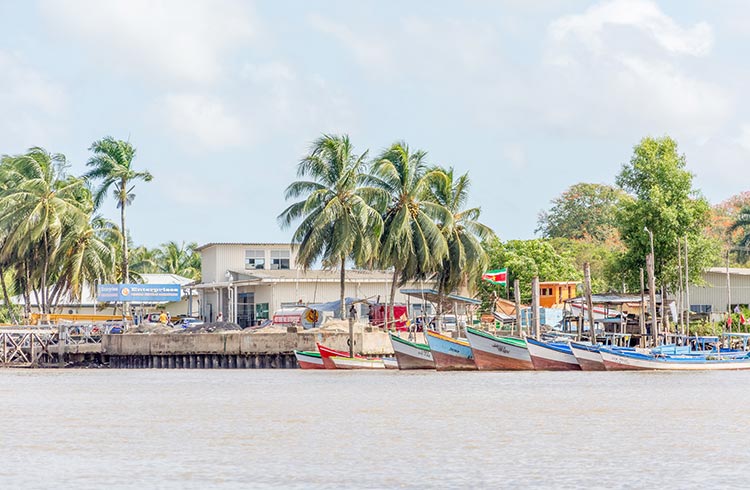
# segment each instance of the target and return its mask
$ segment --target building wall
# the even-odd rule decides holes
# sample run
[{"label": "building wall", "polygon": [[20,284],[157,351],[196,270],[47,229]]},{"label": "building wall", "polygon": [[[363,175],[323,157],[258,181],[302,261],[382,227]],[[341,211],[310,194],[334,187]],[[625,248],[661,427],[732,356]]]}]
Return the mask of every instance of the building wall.
[{"label": "building wall", "polygon": [[[712,313],[726,312],[728,299],[726,277],[726,273],[710,272],[705,272],[704,277],[707,284],[703,286],[690,285],[690,301],[691,307],[695,307],[699,305],[710,305]],[[744,305],[750,304],[750,275],[730,274],[731,301],[733,305],[739,304]]]},{"label": "building wall", "polygon": [[245,270],[245,250],[263,250],[265,253],[265,269],[270,269],[271,265],[271,250],[290,250],[290,269],[296,268],[295,251],[293,246],[289,244],[233,244],[229,245],[212,245],[205,249],[201,250],[202,264],[202,282],[206,283],[217,282],[225,282],[227,279],[225,275],[227,270],[236,270],[241,271]]}]

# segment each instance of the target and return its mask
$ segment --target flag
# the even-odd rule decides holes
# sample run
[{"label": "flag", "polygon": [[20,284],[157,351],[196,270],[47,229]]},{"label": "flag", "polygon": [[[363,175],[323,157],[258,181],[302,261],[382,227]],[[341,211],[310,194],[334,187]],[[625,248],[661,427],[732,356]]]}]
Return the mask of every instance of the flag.
[{"label": "flag", "polygon": [[739,323],[744,326],[746,323],[746,318],[745,318],[743,313],[740,313],[739,316]]},{"label": "flag", "polygon": [[485,272],[482,276],[482,280],[495,284],[507,285],[507,267],[502,269],[492,270]]}]

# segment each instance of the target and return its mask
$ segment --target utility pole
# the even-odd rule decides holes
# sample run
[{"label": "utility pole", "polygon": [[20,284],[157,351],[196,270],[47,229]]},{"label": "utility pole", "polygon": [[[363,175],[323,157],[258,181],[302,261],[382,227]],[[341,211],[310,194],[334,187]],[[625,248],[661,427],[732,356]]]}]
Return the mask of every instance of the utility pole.
[{"label": "utility pole", "polygon": [[647,268],[648,280],[649,298],[651,314],[651,328],[653,340],[653,346],[656,347],[659,345],[658,329],[659,329],[657,318],[657,316],[655,286],[654,267],[654,257],[652,253],[647,256]]},{"label": "utility pole", "polygon": [[[729,267],[730,249],[728,247],[726,257],[726,273],[727,295],[727,314],[729,317],[732,313],[731,302],[731,285]],[[732,332],[732,326],[729,322],[729,329],[730,335]]]},{"label": "utility pole", "polygon": [[594,316],[592,299],[591,282],[590,266],[589,262],[584,262],[584,290],[588,315],[590,331],[590,340],[593,345],[597,343],[595,328]]},{"label": "utility pole", "polygon": [[518,333],[518,338],[523,338],[522,331],[521,313],[520,300],[520,281],[517,279],[515,279],[513,284],[514,292],[515,307],[516,325]]},{"label": "utility pole", "polygon": [[685,314],[686,332],[688,336],[690,333],[690,315],[691,311],[690,304],[690,290],[688,258],[688,239],[685,235]]},{"label": "utility pole", "polygon": [[646,338],[645,315],[645,295],[644,274],[644,270],[641,266],[640,271],[640,295],[641,299],[639,321],[640,332],[641,336],[640,345],[641,347],[645,347]]},{"label": "utility pole", "polygon": [[679,237],[677,240],[678,262],[677,269],[678,267],[679,284],[677,301],[678,321],[680,332],[680,334],[684,336],[685,332],[685,327],[683,319],[683,280],[682,257],[682,247],[681,240]]},{"label": "utility pole", "polygon": [[540,320],[539,316],[540,312],[539,305],[539,276],[534,276],[532,280],[532,308],[533,328],[534,336],[538,341],[540,338]]}]

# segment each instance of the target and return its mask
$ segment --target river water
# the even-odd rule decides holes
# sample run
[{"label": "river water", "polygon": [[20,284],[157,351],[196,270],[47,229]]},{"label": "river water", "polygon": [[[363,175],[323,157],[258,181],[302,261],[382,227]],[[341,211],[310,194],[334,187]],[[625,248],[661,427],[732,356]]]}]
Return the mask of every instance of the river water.
[{"label": "river water", "polygon": [[0,436],[0,487],[152,488],[261,487],[296,488],[555,487],[652,487],[666,484],[680,488],[719,487],[747,487],[750,451],[750,372],[681,373],[551,372],[444,373],[426,372],[345,372],[281,370],[100,370],[0,370],[0,399],[2,403],[2,432]]}]

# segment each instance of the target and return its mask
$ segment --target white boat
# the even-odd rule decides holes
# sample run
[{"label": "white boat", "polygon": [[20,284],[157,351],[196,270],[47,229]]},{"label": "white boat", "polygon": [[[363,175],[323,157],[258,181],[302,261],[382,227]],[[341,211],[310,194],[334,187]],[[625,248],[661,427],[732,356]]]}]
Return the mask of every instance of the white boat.
[{"label": "white boat", "polygon": [[725,358],[708,356],[657,356],[636,352],[622,352],[601,348],[600,350],[603,361],[607,370],[672,370],[687,371],[710,370],[743,370],[750,369],[750,357],[745,356],[740,358],[734,357]]},{"label": "white boat", "polygon": [[356,358],[335,356],[331,358],[337,370],[338,369],[385,369],[385,365],[382,359],[378,359]]},{"label": "white boat", "polygon": [[394,358],[390,357],[385,357],[387,358],[382,358],[382,360],[384,364],[386,369],[392,369],[397,370],[399,369],[398,365],[398,361]]},{"label": "white boat", "polygon": [[606,370],[598,345],[585,344],[570,342],[570,346],[571,350],[582,370],[587,371],[602,371]]},{"label": "white boat", "polygon": [[526,341],[528,350],[535,370],[581,370],[581,367],[572,352],[568,344],[556,343],[548,343],[542,342],[527,336]]}]

